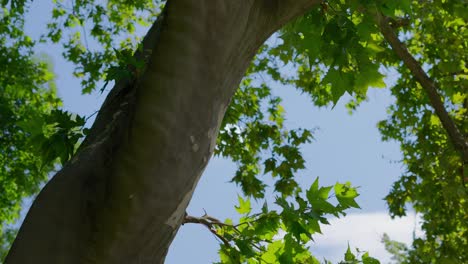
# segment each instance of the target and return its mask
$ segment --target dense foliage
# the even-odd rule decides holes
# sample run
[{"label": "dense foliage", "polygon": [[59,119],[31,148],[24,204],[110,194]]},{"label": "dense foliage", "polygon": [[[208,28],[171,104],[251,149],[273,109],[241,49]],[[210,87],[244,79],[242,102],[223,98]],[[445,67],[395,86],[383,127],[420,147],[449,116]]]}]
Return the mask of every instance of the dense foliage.
[{"label": "dense foliage", "polygon": [[[423,216],[425,237],[417,238],[411,246],[405,246],[386,238],[386,245],[401,263],[468,263],[468,225],[467,170],[462,151],[454,146],[447,130],[441,123],[424,86],[388,41],[389,36],[382,21],[395,33],[436,85],[441,100],[465,142],[468,131],[467,58],[467,4],[462,1],[396,1],[336,0],[324,2],[296,21],[289,24],[273,37],[280,41],[267,42],[259,51],[234,97],[225,117],[215,153],[233,160],[239,168],[231,180],[240,186],[245,196],[239,198],[240,222],[220,221],[212,217],[189,217],[186,221],[204,224],[221,240],[220,263],[319,263],[307,249],[307,244],[327,221],[327,217],[344,215],[346,209],[358,206],[353,199],[359,194],[349,183],[320,187],[317,179],[309,189],[298,185],[294,176],[305,164],[299,147],[312,139],[313,131],[300,128],[285,128],[281,98],[274,95],[269,87],[275,82],[287,86],[292,86],[309,96],[313,104],[320,106],[334,105],[346,92],[354,97],[347,105],[354,112],[366,97],[368,87],[385,87],[384,72],[398,72],[397,83],[390,88],[396,101],[388,110],[388,119],[377,124],[384,140],[395,140],[401,144],[405,172],[386,197],[391,216],[405,216],[407,202]],[[7,227],[17,218],[21,199],[36,193],[58,161],[65,162],[72,156],[83,134],[84,119],[59,110],[60,102],[55,93],[53,75],[45,63],[33,55],[35,42],[23,34],[23,25],[29,0],[3,0],[0,18],[0,63],[10,66],[0,68],[0,126],[2,133],[0,140],[0,243],[3,254],[14,235]],[[136,49],[141,37],[135,34],[138,27],[147,27],[161,10],[163,3],[146,0],[124,1],[87,1],[54,1],[51,19],[41,41],[62,44],[65,58],[76,66],[74,73],[80,80],[85,94],[99,88],[99,81],[111,82],[116,79],[129,77],[128,64],[132,64],[131,51]],[[276,198],[275,202],[266,201],[260,212],[251,212],[250,198],[260,199],[264,197],[266,184],[263,174],[272,176]],[[379,263],[365,253],[356,258],[349,249],[345,254],[346,263]],[[334,195],[335,203],[329,200]]]},{"label": "dense foliage", "polygon": [[23,35],[23,7],[17,4],[9,9],[3,9],[0,15],[0,70],[0,209],[0,258],[4,255],[8,249],[9,241],[15,236],[15,229],[11,226],[18,217],[22,199],[38,192],[40,184],[46,180],[48,172],[54,167],[44,162],[38,154],[40,152],[30,144],[31,140],[30,136],[33,132],[27,124],[37,120],[59,106],[60,102],[55,93],[53,77],[46,63],[33,55],[34,42],[27,36]]},{"label": "dense foliage", "polygon": [[[386,198],[392,216],[400,216],[405,214],[405,202],[411,202],[416,211],[420,212],[423,218],[423,228],[426,236],[415,240],[406,263],[468,263],[468,167],[462,156],[452,145],[443,126],[430,105],[427,95],[404,65],[395,65],[395,69],[399,72],[400,76],[396,85],[391,90],[397,101],[389,108],[389,118],[378,125],[384,140],[396,140],[401,143],[406,171],[394,185],[392,190]],[[468,55],[466,51],[468,47],[466,23],[468,16],[466,3],[455,1],[435,1],[430,6],[421,2],[411,5],[411,11],[408,15],[411,20],[411,27],[401,29],[408,39],[405,43],[410,51],[419,61],[437,84],[447,110],[457,126],[465,136],[465,143],[468,130],[468,73],[466,64]]]},{"label": "dense foliage", "polygon": [[415,75],[387,43],[376,20],[376,15],[388,16],[391,26],[404,42],[412,56],[416,58],[435,84],[446,110],[463,136],[465,152],[468,132],[467,56],[466,49],[468,45],[466,35],[467,4],[459,1],[380,1],[376,4],[359,1],[330,1],[326,8],[313,11],[300,20],[283,35],[284,47],[296,47],[281,50],[282,54],[288,54],[285,64],[295,57],[299,71],[295,79],[286,80],[303,91],[308,92],[318,106],[331,101],[335,102],[344,92],[355,94],[357,100],[348,104],[352,110],[364,96],[368,85],[375,86],[381,84],[380,70],[385,69],[398,72],[397,84],[390,88],[397,101],[388,108],[389,117],[378,125],[384,140],[395,140],[400,143],[406,172],[395,184],[386,198],[391,216],[403,216],[406,212],[405,205],[409,202],[423,217],[422,227],[425,232],[425,238],[417,238],[407,252],[409,256],[405,263],[464,263],[468,261],[468,202],[467,189],[468,185],[466,153],[455,148],[446,128],[442,125],[426,90]]}]

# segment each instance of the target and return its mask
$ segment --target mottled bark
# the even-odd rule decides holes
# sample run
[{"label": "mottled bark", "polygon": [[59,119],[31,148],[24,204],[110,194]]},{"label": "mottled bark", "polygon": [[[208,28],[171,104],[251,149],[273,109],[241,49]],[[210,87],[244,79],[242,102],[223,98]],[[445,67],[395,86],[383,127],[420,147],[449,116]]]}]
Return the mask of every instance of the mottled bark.
[{"label": "mottled bark", "polygon": [[48,264],[59,263],[163,263],[168,249],[183,219],[185,211],[198,181],[212,153],[223,116],[232,96],[257,49],[272,33],[285,23],[319,2],[315,0],[235,0],[205,0],[201,1],[169,0],[163,15],[151,29],[145,39],[143,53],[136,56],[148,56],[148,62],[145,72],[135,80],[118,82],[105,101],[87,139],[77,154],[46,186],[34,202],[25,220],[6,260],[7,264],[20,263]]}]

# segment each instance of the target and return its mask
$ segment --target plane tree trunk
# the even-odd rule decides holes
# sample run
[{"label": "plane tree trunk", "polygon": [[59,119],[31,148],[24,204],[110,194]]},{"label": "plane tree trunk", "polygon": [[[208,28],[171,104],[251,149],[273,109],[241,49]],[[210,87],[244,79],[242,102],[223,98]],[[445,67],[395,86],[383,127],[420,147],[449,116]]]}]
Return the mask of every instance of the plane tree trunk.
[{"label": "plane tree trunk", "polygon": [[87,138],[76,155],[51,180],[43,189],[34,202],[6,259],[6,264],[25,263],[43,264],[66,263],[163,263],[169,247],[184,217],[186,209],[198,181],[212,154],[221,122],[227,107],[246,69],[259,46],[275,31],[284,24],[320,2],[316,0],[169,0],[161,16],[149,31],[143,42],[143,53],[135,56],[146,57],[147,63],[145,71],[134,80],[118,82],[106,99]]}]

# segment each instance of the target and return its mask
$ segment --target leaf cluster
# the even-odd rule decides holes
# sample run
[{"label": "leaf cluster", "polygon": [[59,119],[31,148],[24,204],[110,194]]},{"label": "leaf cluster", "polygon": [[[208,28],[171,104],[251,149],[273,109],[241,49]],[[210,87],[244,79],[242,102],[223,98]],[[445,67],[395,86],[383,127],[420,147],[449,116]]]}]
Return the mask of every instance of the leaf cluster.
[{"label": "leaf cluster", "polygon": [[0,78],[0,260],[5,255],[10,243],[17,231],[12,225],[19,216],[22,199],[38,192],[40,184],[47,180],[47,174],[52,168],[52,163],[44,164],[30,143],[30,131],[19,124],[28,120],[33,120],[36,115],[44,115],[59,107],[61,102],[57,95],[52,73],[46,60],[33,55],[34,41],[23,33],[25,1],[2,1],[0,13],[0,59]]},{"label": "leaf cluster", "polygon": [[[397,82],[390,90],[397,101],[388,109],[389,117],[378,125],[384,140],[396,140],[401,146],[405,171],[399,180],[395,182],[391,191],[386,197],[390,213],[393,217],[406,215],[406,204],[410,203],[416,211],[422,215],[422,227],[426,237],[417,238],[408,252],[408,258],[401,263],[464,263],[468,261],[468,205],[466,168],[459,153],[452,146],[444,129],[429,102],[429,98],[404,66],[398,64],[395,68],[399,75]],[[441,97],[450,116],[466,139],[468,134],[468,116],[467,77],[468,71],[466,67],[468,42],[466,37],[467,5],[461,1],[431,1],[427,2],[410,1],[410,12],[406,13],[411,22],[408,26],[398,29],[401,34],[405,34],[407,48],[418,59],[432,79],[436,81]]]},{"label": "leaf cluster", "polygon": [[24,13],[26,9],[26,1],[3,1],[0,18],[0,64],[7,67],[0,67],[0,234],[0,259],[3,259],[16,232],[13,223],[18,219],[22,200],[37,193],[41,184],[47,180],[49,172],[54,169],[58,157],[63,163],[70,158],[79,139],[83,137],[82,127],[85,119],[75,116],[75,117],[59,109],[62,101],[57,97],[51,63],[46,55],[36,55],[33,50],[35,43],[31,38],[24,34]]},{"label": "leaf cluster", "polygon": [[[217,226],[216,234],[224,239],[220,249],[220,263],[319,263],[318,259],[311,255],[309,248],[312,244],[314,234],[321,234],[321,225],[328,224],[328,216],[338,217],[345,214],[346,209],[359,207],[355,201],[358,194],[355,188],[348,183],[338,183],[333,186],[320,187],[318,177],[305,193],[299,193],[294,197],[287,198],[276,196],[275,207],[272,211],[269,207],[266,200],[259,213],[252,214],[251,201],[238,196],[239,204],[236,209],[241,216],[239,223],[234,225],[229,219],[223,224]],[[350,263],[380,263],[378,262],[369,262],[370,258],[368,254],[364,254],[361,262],[354,257],[355,262]],[[334,195],[337,200],[337,204],[332,204],[329,200]],[[348,252],[345,260],[349,259],[352,253]],[[333,189],[334,194],[330,194]]]},{"label": "leaf cluster", "polygon": [[227,110],[217,142],[215,154],[230,158],[239,165],[232,181],[241,186],[243,193],[256,198],[263,198],[266,186],[265,181],[259,178],[260,174],[270,174],[275,179],[274,190],[286,196],[292,195],[299,187],[293,175],[299,170],[305,168],[305,162],[300,151],[300,146],[312,141],[312,131],[307,129],[300,129],[287,130],[283,126],[285,112],[281,104],[281,98],[275,96],[265,82],[259,80],[259,73],[261,69],[258,59],[251,67],[249,71],[256,74],[248,75],[242,82]]},{"label": "leaf cluster", "polygon": [[101,2],[89,1],[72,1],[70,5],[61,1],[55,1],[51,16],[51,20],[47,26],[47,33],[42,36],[42,41],[48,41],[61,44],[64,50],[63,54],[65,59],[71,62],[76,66],[73,73],[77,77],[81,79],[82,93],[90,93],[96,88],[99,81],[106,80],[108,81],[118,79],[129,72],[125,70],[128,63],[122,64],[123,53],[135,50],[142,39],[137,36],[137,30],[150,25],[159,13],[162,7],[162,1],[135,0],[131,1],[109,0]]}]

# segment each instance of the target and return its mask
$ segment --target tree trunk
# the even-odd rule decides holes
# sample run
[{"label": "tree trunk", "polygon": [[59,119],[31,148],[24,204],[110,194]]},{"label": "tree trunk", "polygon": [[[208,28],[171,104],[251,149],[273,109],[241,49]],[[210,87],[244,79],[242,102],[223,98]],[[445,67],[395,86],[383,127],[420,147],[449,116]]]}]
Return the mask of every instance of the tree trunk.
[{"label": "tree trunk", "polygon": [[278,28],[321,1],[313,0],[202,0],[198,1],[180,0],[169,0],[162,15],[149,31],[143,43],[143,53],[135,56],[147,56],[148,62],[145,70],[136,80],[117,83],[103,105],[90,133],[75,157],[48,183],[35,200],[6,259],[7,264],[26,263],[43,264],[64,263],[163,263],[168,249],[181,223],[195,187],[213,151],[221,122],[229,102],[258,47]]}]

